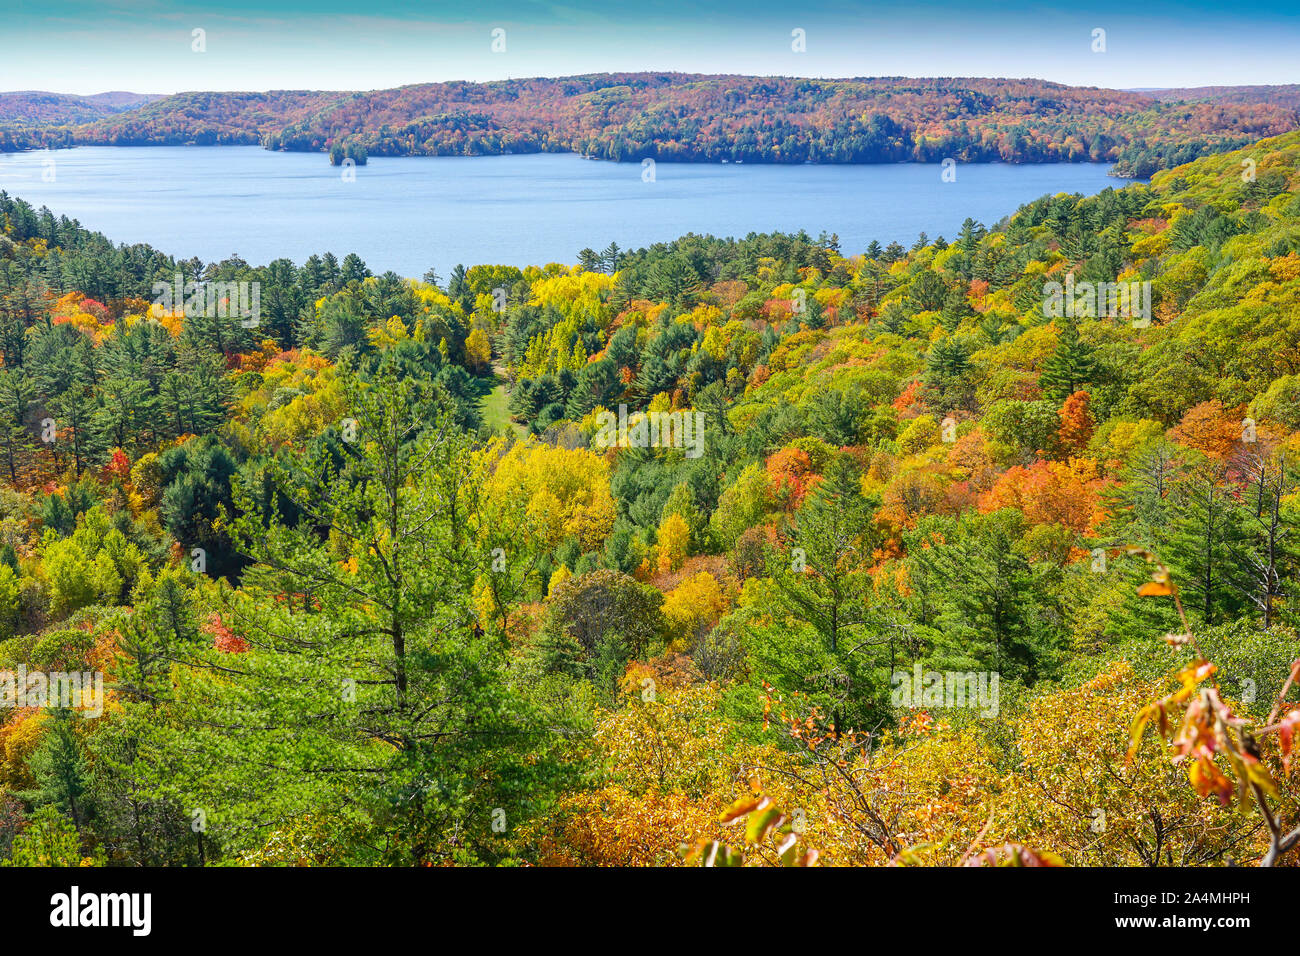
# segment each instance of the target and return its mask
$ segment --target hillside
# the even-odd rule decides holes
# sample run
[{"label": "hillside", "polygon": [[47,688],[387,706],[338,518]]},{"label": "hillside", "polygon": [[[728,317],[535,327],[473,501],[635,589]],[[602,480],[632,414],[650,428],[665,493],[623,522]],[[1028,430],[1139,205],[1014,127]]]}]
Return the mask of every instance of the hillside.
[{"label": "hillside", "polygon": [[[1300,765],[1293,758],[1300,634],[1300,130],[1206,158],[1096,196],[1046,195],[991,225],[967,220],[956,235],[849,251],[806,235],[687,236],[645,249],[579,250],[577,264],[459,267],[443,287],[372,272],[357,256],[202,264],[141,245],[119,245],[0,193],[0,671],[108,672],[101,720],[79,720],[73,707],[18,706],[0,713],[0,860],[78,865],[962,865],[1214,866],[1296,862],[1281,836],[1299,826]],[[222,304],[256,281],[261,303],[252,324],[192,302],[213,281]],[[189,306],[150,309],[157,281],[170,288],[177,274],[196,285]],[[509,382],[509,422],[503,421],[497,374]]]},{"label": "hillside", "polygon": [[892,77],[830,80],[665,73],[627,73],[476,83],[435,83],[370,92],[181,93],[88,122],[52,119],[34,139],[40,143],[121,145],[258,143],[273,149],[324,151],[336,143],[354,142],[371,155],[477,155],[562,151],[621,161],[637,161],[645,157],[691,162],[870,163],[906,161],[1113,162],[1118,175],[1136,176],[1298,127],[1296,104],[1284,96],[1180,102],[1134,92],[1070,87],[1038,80]]},{"label": "hillside", "polygon": [[1216,86],[1162,89],[1150,91],[1151,95],[1163,101],[1180,101],[1184,102],[1207,101],[1237,104],[1267,104],[1293,109],[1300,109],[1300,84],[1280,85],[1228,86]]},{"label": "hillside", "polygon": [[85,96],[35,91],[0,92],[0,152],[13,151],[46,144],[68,143],[66,129],[134,108],[160,98],[156,95],[117,91]]},{"label": "hillside", "polygon": [[84,96],[36,91],[0,92],[0,126],[43,126],[87,123],[103,117],[128,110],[161,98],[158,94],[140,94],[117,91]]},{"label": "hillside", "polygon": [[73,124],[82,124],[115,113],[120,113],[161,98],[160,94],[139,94],[135,92],[103,92],[90,96],[24,90],[16,92],[0,92],[0,126],[39,126]]}]

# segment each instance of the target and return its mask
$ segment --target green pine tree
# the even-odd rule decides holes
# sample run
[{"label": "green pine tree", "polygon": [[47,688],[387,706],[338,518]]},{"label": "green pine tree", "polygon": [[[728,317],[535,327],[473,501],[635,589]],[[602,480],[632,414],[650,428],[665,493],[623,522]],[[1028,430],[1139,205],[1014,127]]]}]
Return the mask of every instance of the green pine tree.
[{"label": "green pine tree", "polygon": [[1097,361],[1094,348],[1080,340],[1077,323],[1074,319],[1057,320],[1058,338],[1055,349],[1044,362],[1040,372],[1039,385],[1045,395],[1058,403],[1097,380]]}]

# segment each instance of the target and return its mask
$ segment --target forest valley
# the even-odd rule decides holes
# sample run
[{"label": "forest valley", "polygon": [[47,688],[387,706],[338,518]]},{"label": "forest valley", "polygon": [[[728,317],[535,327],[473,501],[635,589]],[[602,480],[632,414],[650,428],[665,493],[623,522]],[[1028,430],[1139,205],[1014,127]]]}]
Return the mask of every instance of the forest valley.
[{"label": "forest valley", "polygon": [[[967,220],[955,236],[842,251],[833,235],[688,236],[641,250],[581,250],[578,265],[474,266],[419,281],[372,273],[357,256],[205,264],[107,238],[0,193],[0,672],[29,674],[0,711],[0,859],[7,865],[1296,865],[1300,820],[1293,742],[1300,719],[1295,573],[1300,556],[1300,133],[1289,133],[1097,194],[1044,196],[991,227]],[[1150,321],[1101,314],[1044,314],[1044,288],[1071,283],[1150,283]],[[179,272],[187,283],[258,283],[258,321],[151,301]],[[627,436],[645,412],[703,423],[700,443],[595,439],[623,405]],[[86,701],[28,694],[31,675],[102,675],[102,716]]]}]

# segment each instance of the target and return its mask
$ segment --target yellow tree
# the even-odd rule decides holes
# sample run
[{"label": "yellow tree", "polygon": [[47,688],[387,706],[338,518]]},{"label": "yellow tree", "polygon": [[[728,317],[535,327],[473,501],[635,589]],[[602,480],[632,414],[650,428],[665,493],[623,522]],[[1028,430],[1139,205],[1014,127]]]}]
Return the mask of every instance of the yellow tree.
[{"label": "yellow tree", "polygon": [[663,519],[658,530],[658,569],[661,574],[669,574],[680,569],[688,556],[690,543],[690,529],[685,519],[679,513],[672,513]]},{"label": "yellow tree", "polygon": [[490,341],[485,330],[476,327],[469,334],[465,342],[465,352],[467,365],[476,373],[480,373],[487,368],[491,361],[491,350]]},{"label": "yellow tree", "polygon": [[604,458],[584,449],[565,449],[530,440],[513,444],[506,452],[504,442],[497,440],[483,453],[492,472],[486,486],[487,497],[496,504],[520,508],[532,514],[544,537],[542,544],[551,549],[570,536],[576,537],[584,553],[600,547],[613,528],[617,509],[610,491],[608,462]]},{"label": "yellow tree", "polygon": [[729,605],[728,599],[717,579],[705,570],[687,577],[665,597],[663,611],[676,639],[684,644],[694,638],[701,636],[716,624]]},{"label": "yellow tree", "polygon": [[1159,746],[1150,741],[1125,762],[1129,741],[1126,725],[1133,712],[1157,692],[1161,682],[1137,678],[1128,662],[1115,663],[1081,686],[1041,696],[1030,703],[1026,714],[1016,722],[1016,747],[1023,759],[998,804],[999,825],[1008,836],[1032,845],[1050,845],[1071,864],[1099,866],[1211,865],[1250,855],[1259,830],[1258,824],[1198,797],[1178,783],[1183,771],[1168,763]]}]

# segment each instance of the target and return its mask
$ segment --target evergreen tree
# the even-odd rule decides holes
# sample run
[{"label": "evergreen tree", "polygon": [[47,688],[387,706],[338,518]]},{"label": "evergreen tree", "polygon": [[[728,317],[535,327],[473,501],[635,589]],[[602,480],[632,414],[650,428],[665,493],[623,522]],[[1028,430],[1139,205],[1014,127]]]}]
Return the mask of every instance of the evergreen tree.
[{"label": "evergreen tree", "polygon": [[933,635],[935,663],[958,671],[987,666],[1007,677],[1032,680],[1047,674],[1054,665],[1059,618],[1052,580],[1060,571],[1052,565],[1034,565],[1015,547],[1024,531],[1022,515],[1006,509],[986,515],[968,512],[958,518],[930,517],[922,520],[915,531],[906,536],[909,577],[925,582],[920,589],[931,603],[922,618],[931,622],[925,632]]},{"label": "evergreen tree", "polygon": [[30,380],[20,368],[2,368],[0,372],[0,443],[4,447],[5,462],[11,482],[17,481],[19,463],[33,445],[26,424],[26,416],[34,397],[34,389]]},{"label": "evergreen tree", "polygon": [[1171,489],[1170,523],[1163,557],[1180,589],[1185,608],[1203,624],[1209,626],[1240,613],[1243,605],[1243,597],[1232,585],[1237,553],[1243,538],[1242,515],[1236,496],[1227,483],[1225,466],[1212,461],[1201,461],[1185,467]]},{"label": "evergreen tree", "polygon": [[491,570],[479,526],[478,483],[467,436],[455,429],[432,389],[391,377],[348,394],[357,423],[357,441],[337,452],[321,445],[269,470],[278,494],[298,508],[303,519],[290,527],[252,498],[240,497],[243,514],[232,522],[238,541],[253,563],[222,611],[222,627],[233,635],[224,647],[197,645],[185,662],[197,681],[170,705],[177,730],[156,736],[150,760],[168,768],[170,783],[190,805],[209,808],[209,827],[222,835],[227,851],[259,845],[270,821],[325,810],[348,826],[371,832],[376,861],[416,863],[498,853],[491,829],[493,807],[508,807],[515,820],[533,812],[536,786],[545,778],[544,734],[525,702],[504,682],[502,645],[478,627],[473,598],[474,578]]},{"label": "evergreen tree", "polygon": [[75,725],[83,719],[77,712],[65,707],[52,708],[50,729],[37,749],[28,760],[28,766],[35,783],[34,787],[19,794],[20,798],[36,807],[52,806],[68,816],[79,833],[90,823],[94,808],[90,798],[91,778],[82,743]]},{"label": "evergreen tree", "polygon": [[937,407],[945,411],[966,406],[971,402],[970,374],[971,370],[969,356],[964,346],[955,337],[949,336],[938,340],[931,346],[927,358],[927,367],[924,377],[925,384],[933,392]]},{"label": "evergreen tree", "polygon": [[1039,384],[1045,395],[1058,403],[1078,391],[1085,390],[1097,380],[1097,361],[1094,348],[1080,340],[1076,319],[1071,318],[1057,320],[1058,338],[1054,349],[1044,362],[1040,371]]},{"label": "evergreen tree", "polygon": [[611,273],[617,272],[624,258],[624,254],[616,242],[611,242],[600,254],[600,260],[603,267],[604,271]]},{"label": "evergreen tree", "polygon": [[825,476],[801,506],[785,545],[769,552],[766,566],[782,610],[796,620],[803,622],[818,639],[818,649],[803,652],[831,671],[822,673],[836,730],[863,726],[879,703],[884,681],[876,652],[889,642],[873,625],[875,609],[874,588],[869,570],[874,542],[873,533],[874,502],[862,495],[857,468],[849,456],[839,456],[827,468]]}]

